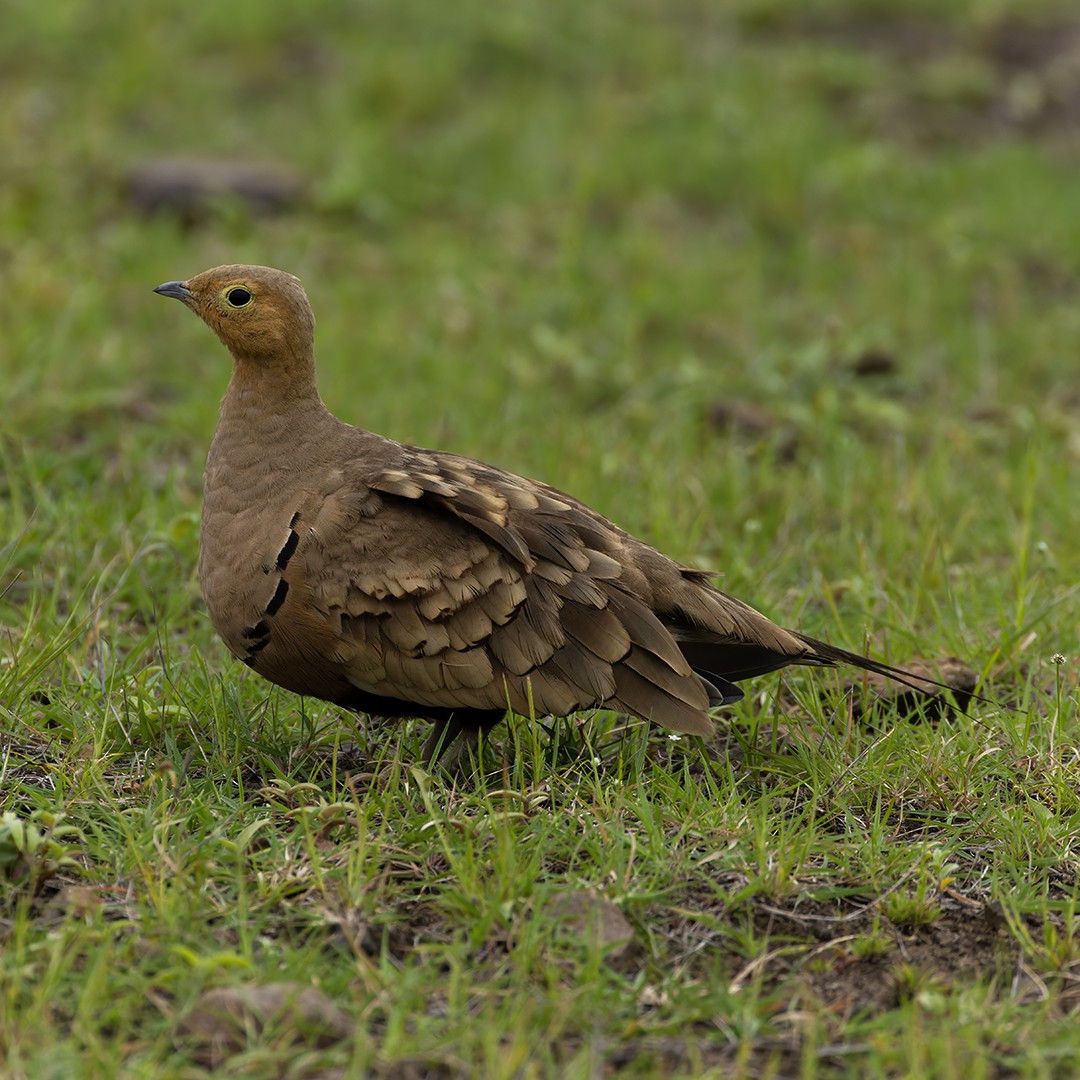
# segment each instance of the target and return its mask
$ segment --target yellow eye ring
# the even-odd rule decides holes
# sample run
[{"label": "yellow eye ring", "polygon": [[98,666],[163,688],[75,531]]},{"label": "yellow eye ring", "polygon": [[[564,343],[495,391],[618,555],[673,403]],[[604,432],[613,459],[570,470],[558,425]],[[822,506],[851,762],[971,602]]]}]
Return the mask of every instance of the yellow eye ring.
[{"label": "yellow eye ring", "polygon": [[229,289],[225,294],[225,300],[231,307],[240,308],[248,305],[253,300],[252,293],[246,288],[241,286],[237,286]]}]

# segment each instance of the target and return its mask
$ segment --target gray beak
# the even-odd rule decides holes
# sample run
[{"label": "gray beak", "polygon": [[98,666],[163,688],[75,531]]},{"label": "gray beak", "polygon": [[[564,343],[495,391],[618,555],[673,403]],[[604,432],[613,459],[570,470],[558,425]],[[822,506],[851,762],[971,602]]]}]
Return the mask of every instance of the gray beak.
[{"label": "gray beak", "polygon": [[157,286],[153,291],[159,294],[186,302],[193,300],[193,294],[189,291],[184,283],[179,281],[170,281]]}]

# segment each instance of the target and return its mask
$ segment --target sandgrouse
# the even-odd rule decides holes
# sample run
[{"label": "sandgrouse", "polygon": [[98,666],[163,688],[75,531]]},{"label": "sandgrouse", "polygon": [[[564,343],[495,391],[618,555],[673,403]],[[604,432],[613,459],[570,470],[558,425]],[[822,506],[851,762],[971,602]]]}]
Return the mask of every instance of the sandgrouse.
[{"label": "sandgrouse", "polygon": [[562,715],[602,706],[644,718],[677,732],[709,735],[709,710],[743,697],[735,682],[792,665],[850,665],[906,680],[903,671],[780,627],[743,602],[712,587],[707,574],[681,565],[630,535],[578,500],[550,486],[462,456],[403,445],[341,421],[327,410],[316,389],[313,312],[299,279],[285,272],[261,266],[226,265],[154,290],[180,300],[206,322],[233,355],[233,370],[206,466],[198,576],[210,616],[230,652],[262,676],[292,691],[377,715],[428,718],[435,725],[423,751],[429,761],[462,737],[466,743],[507,714]]}]

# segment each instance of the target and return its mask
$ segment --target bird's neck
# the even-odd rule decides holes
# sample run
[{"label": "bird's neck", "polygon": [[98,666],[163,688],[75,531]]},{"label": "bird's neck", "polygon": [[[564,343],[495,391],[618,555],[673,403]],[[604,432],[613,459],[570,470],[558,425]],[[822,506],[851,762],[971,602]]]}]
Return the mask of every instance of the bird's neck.
[{"label": "bird's neck", "polygon": [[334,421],[320,397],[316,385],[314,362],[273,365],[237,358],[229,385],[222,403],[215,442],[222,440],[238,445],[258,446],[280,450],[286,459],[291,455],[303,455],[303,446],[319,440],[323,426]]},{"label": "bird's neck", "polygon": [[293,415],[306,415],[325,410],[317,389],[314,358],[296,359],[288,364],[269,363],[256,359],[236,358],[231,378],[222,407],[223,415],[226,409],[249,418],[260,412],[282,416]]}]

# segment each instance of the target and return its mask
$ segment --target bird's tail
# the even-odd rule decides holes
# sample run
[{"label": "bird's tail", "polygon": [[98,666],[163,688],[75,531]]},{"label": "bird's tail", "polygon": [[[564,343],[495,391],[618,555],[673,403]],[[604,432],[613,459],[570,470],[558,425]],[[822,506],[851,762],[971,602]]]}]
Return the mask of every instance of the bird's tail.
[{"label": "bird's tail", "polygon": [[958,707],[964,712],[972,699],[983,701],[989,700],[972,693],[974,686],[959,686],[898,667],[852,652],[795,632],[797,637],[812,650],[799,663],[829,667],[839,665],[846,665],[862,669],[901,684],[915,691],[932,694],[939,690],[949,690],[956,700]]}]

